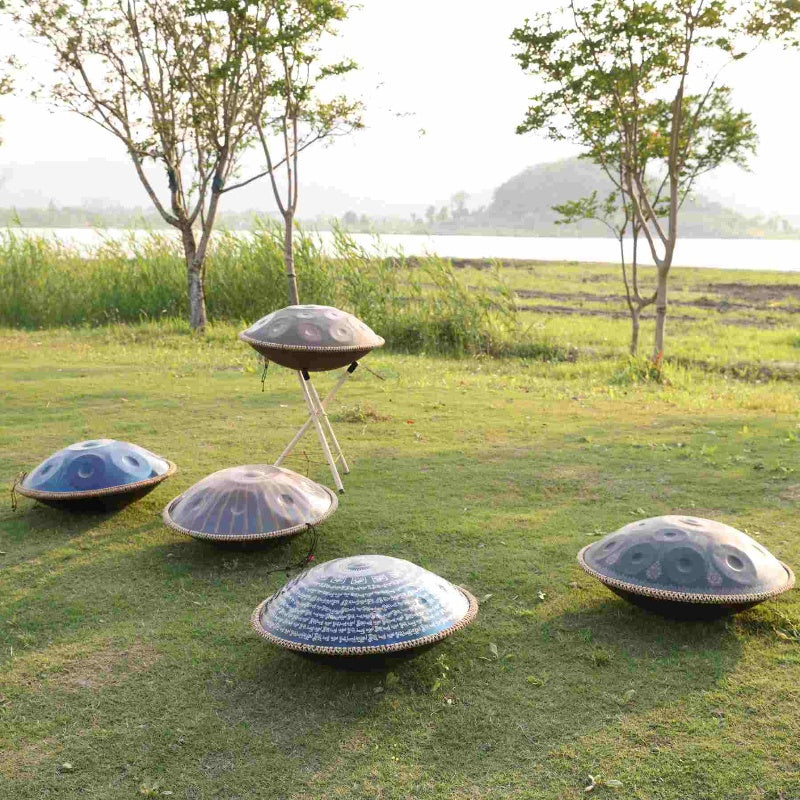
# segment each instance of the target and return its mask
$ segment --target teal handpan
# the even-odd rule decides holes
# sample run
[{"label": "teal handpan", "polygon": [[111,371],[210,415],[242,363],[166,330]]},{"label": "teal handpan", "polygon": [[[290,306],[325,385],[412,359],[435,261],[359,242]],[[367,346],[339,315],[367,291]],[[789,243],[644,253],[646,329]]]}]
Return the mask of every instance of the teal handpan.
[{"label": "teal handpan", "polygon": [[443,578],[408,561],[383,555],[362,555],[332,560],[306,570],[260,604],[252,614],[251,623],[255,631],[269,642],[294,651],[329,656],[366,656],[412,649],[437,642],[469,624],[477,614],[477,601],[467,590],[453,585]]},{"label": "teal handpan", "polygon": [[792,570],[777,559],[761,544],[737,529],[716,521],[691,516],[668,515],[633,522],[582,549],[578,555],[579,566],[621,597],[643,608],[671,617],[708,619],[743,610],[792,588],[795,579]]},{"label": "teal handpan", "polygon": [[53,454],[25,476],[16,489],[21,494],[51,506],[72,510],[99,510],[119,508],[143,496],[177,470],[173,463],[135,444],[111,439],[94,439],[73,444]]}]

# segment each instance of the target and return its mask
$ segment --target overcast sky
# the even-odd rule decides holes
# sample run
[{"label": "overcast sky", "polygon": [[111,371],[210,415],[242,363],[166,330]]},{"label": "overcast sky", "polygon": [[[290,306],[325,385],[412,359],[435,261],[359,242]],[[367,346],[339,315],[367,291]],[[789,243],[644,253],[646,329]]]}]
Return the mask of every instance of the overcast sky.
[{"label": "overcast sky", "polygon": [[[351,85],[367,101],[367,130],[303,157],[302,177],[307,183],[393,204],[441,203],[458,190],[484,194],[526,166],[572,154],[575,150],[531,135],[517,136],[513,130],[523,115],[533,85],[511,58],[510,31],[528,15],[551,3],[547,0],[495,0],[494,4],[472,0],[366,0],[343,27],[339,45],[363,67]],[[784,52],[775,47],[762,47],[755,55],[733,65],[725,75],[738,103],[755,115],[761,140],[752,175],[727,167],[704,185],[709,192],[738,205],[800,215],[800,158],[797,145],[800,116],[796,84],[800,69],[800,51]],[[114,138],[79,117],[63,112],[55,114],[25,98],[0,98],[0,112],[5,118],[0,149],[0,166],[47,161],[84,161],[89,158],[124,159],[124,154]],[[0,31],[0,51],[18,47],[10,31]]]}]

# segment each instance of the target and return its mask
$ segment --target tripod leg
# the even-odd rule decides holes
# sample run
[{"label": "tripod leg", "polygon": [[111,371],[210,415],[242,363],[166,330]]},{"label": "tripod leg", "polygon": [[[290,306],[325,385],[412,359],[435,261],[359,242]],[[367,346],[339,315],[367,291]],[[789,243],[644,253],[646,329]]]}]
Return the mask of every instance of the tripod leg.
[{"label": "tripod leg", "polygon": [[349,474],[349,469],[348,465],[337,438],[333,430],[323,404],[320,399],[316,389],[309,377],[306,382],[313,401],[316,405],[323,428],[331,442],[333,451],[341,464],[342,470],[345,474]]},{"label": "tripod leg", "polygon": [[308,380],[308,373],[298,372],[298,376],[303,394],[314,426],[315,426],[320,444],[330,469],[335,486],[339,493],[344,493],[344,488],[326,438],[318,413],[307,384]]},{"label": "tripod leg", "polygon": [[[310,416],[293,438],[279,457],[275,462],[275,466],[280,466],[282,463],[290,454],[299,441],[313,424]],[[342,375],[326,397],[322,400],[321,405],[323,411],[333,399],[342,386],[358,366],[358,362],[353,362]]]}]

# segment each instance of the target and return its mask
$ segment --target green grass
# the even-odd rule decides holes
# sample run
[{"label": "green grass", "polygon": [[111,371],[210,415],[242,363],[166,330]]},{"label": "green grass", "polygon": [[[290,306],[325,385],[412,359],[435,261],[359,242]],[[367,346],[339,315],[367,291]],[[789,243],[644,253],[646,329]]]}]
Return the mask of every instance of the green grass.
[{"label": "green grass", "polygon": [[[383,333],[395,351],[455,355],[516,351],[520,348],[559,358],[559,351],[540,338],[529,336],[519,343],[512,298],[496,275],[477,276],[478,286],[464,286],[447,260],[431,256],[410,267],[402,257],[373,258],[346,233],[336,230],[330,255],[321,250],[317,239],[298,230],[294,244],[300,294],[305,302],[329,304],[347,309]],[[95,326],[114,323],[174,321],[187,318],[185,266],[176,237],[156,233],[122,240],[109,239],[87,251],[43,237],[24,236],[9,230],[0,236],[0,324],[29,330],[67,325]],[[245,237],[219,231],[208,256],[206,286],[209,319],[218,321],[253,322],[266,311],[285,305],[286,284],[281,231],[271,223]]]},{"label": "green grass", "polygon": [[[586,358],[618,358],[627,352],[630,326],[618,267],[608,264],[493,262],[430,257],[407,259],[396,253],[381,259],[356,244],[348,234],[338,230],[331,255],[322,253],[314,237],[298,231],[296,252],[301,295],[305,301],[330,304],[352,311],[384,335],[392,351],[453,356],[483,354],[553,361]],[[0,239],[0,325],[29,329],[141,322],[164,323],[178,330],[186,317],[184,268],[174,240],[158,232],[137,241],[109,242],[86,253],[42,238],[25,238],[8,230]],[[666,357],[671,363],[755,379],[799,379],[797,320],[800,292],[796,274],[675,268],[671,274]],[[209,256],[207,285],[209,317],[216,322],[249,323],[285,303],[281,234],[275,227],[256,228],[248,239],[220,231]],[[653,338],[653,307],[642,316],[641,355],[650,355]],[[652,284],[652,270],[642,269],[643,292]]]},{"label": "green grass", "polygon": [[[795,591],[724,622],[694,624],[665,621],[628,606],[580,571],[574,557],[584,543],[637,517],[673,512],[710,516],[744,528],[789,564],[799,564],[798,384],[791,382],[750,382],[673,365],[667,384],[619,381],[624,364],[612,359],[547,364],[516,359],[442,359],[375,353],[365,362],[387,380],[359,371],[334,405],[338,433],[353,466],[339,510],[322,529],[316,560],[376,551],[409,559],[469,588],[483,602],[475,624],[426,652],[373,673],[336,669],[269,646],[249,632],[248,613],[286,579],[267,568],[301,558],[306,542],[297,540],[252,552],[220,551],[163,527],[159,511],[169,499],[214,469],[275,458],[304,416],[293,375],[271,368],[262,394],[258,362],[227,325],[214,325],[205,340],[193,339],[176,323],[73,330],[0,331],[0,477],[6,481],[69,442],[99,435],[132,440],[176,460],[180,472],[140,502],[115,515],[70,516],[22,499],[17,513],[0,509],[0,797],[16,800],[163,797],[185,800],[272,798],[510,798],[550,800],[584,797],[590,774],[600,778],[592,796],[668,800],[788,800],[800,794],[798,701],[800,601]],[[309,438],[288,465],[329,483],[316,444]]]},{"label": "green grass", "polygon": [[[779,376],[795,372],[798,360],[797,318],[800,311],[800,281],[796,273],[674,268],[670,274],[667,328],[667,357],[717,370],[729,367],[766,367]],[[507,262],[498,274],[508,291],[516,292],[521,326],[542,339],[595,356],[617,357],[626,351],[631,331],[619,266],[603,264]],[[651,305],[643,316],[640,337],[641,355],[651,354],[655,314]],[[458,270],[461,280],[468,285],[485,273],[467,261],[468,267]],[[643,270],[643,287],[652,287],[652,268]]]}]

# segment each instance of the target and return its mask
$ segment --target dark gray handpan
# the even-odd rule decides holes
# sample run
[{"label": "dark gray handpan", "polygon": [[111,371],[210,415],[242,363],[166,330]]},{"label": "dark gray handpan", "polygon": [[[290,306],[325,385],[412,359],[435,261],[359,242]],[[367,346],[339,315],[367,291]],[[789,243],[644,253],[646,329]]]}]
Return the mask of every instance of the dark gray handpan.
[{"label": "dark gray handpan", "polygon": [[247,343],[268,360],[291,369],[313,372],[326,371],[349,365],[385,343],[383,338],[374,333],[366,324],[353,315],[334,307],[317,305],[295,305],[271,312],[239,334],[239,339]]},{"label": "dark gray handpan", "polygon": [[331,490],[293,471],[272,465],[256,464],[223,469],[206,477],[172,500],[165,508],[162,515],[165,523],[174,529],[195,538],[221,542],[247,542],[295,535],[327,519],[338,507],[338,498]]},{"label": "dark gray handpan", "polygon": [[788,590],[794,585],[794,574],[790,568],[778,560],[760,544],[739,530],[716,521],[693,517],[673,515],[651,518],[631,523],[582,549],[578,556],[580,566],[616,593],[635,604],[668,616],[691,618],[708,618],[742,610]]},{"label": "dark gray handpan", "polygon": [[368,656],[412,649],[436,642],[470,623],[477,614],[477,601],[470,593],[433,573],[405,560],[381,555],[362,555],[332,560],[306,570],[260,604],[252,614],[251,623],[256,632],[265,639],[282,647],[300,652],[331,656]]}]

